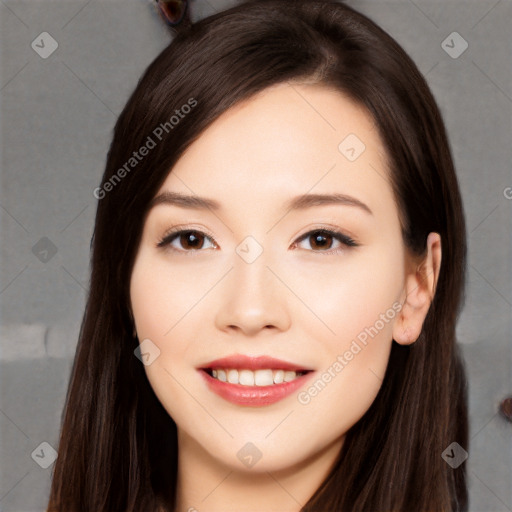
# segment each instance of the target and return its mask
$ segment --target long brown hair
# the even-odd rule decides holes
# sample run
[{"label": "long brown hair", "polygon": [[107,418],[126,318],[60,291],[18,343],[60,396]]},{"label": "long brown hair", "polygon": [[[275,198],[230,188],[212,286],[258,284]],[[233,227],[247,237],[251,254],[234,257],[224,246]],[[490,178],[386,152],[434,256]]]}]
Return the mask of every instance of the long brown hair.
[{"label": "long brown hair", "polygon": [[[351,428],[332,471],[301,511],[385,512],[467,511],[465,463],[453,470],[440,455],[453,441],[468,450],[467,399],[465,372],[456,343],[455,326],[463,303],[466,266],[466,234],[462,203],[443,119],[423,76],[399,44],[371,20],[346,5],[329,0],[251,0],[202,20],[178,34],[147,68],[116,123],[101,185],[95,192],[98,202],[93,238],[90,287],[67,394],[48,508],[51,512],[174,511],[177,470],[177,426],[153,393],[140,360],[133,354],[139,343],[133,332],[129,295],[130,278],[149,203],[184,150],[215,120],[231,106],[272,85],[287,81],[320,83],[340,91],[371,113],[387,150],[392,185],[400,215],[404,242],[415,254],[424,255],[429,231],[441,234],[442,264],[435,294],[418,341],[407,347],[394,342],[381,390],[367,413]],[[147,155],[132,162],[133,152],[150,142],[155,143]]]}]

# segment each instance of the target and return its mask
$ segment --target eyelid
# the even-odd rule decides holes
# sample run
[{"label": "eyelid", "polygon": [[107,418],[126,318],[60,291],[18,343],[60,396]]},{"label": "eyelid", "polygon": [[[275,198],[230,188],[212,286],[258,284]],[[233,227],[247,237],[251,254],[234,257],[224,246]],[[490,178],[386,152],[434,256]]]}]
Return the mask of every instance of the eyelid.
[{"label": "eyelid", "polygon": [[[347,248],[360,246],[359,244],[353,237],[338,230],[338,228],[320,227],[313,227],[298,237],[293,243],[294,246],[306,239],[314,233],[324,233],[330,235],[344,245],[345,249],[312,250],[306,250],[309,252],[324,254],[326,255],[339,253]],[[198,253],[203,251],[201,249],[191,250],[186,250],[176,249],[170,246],[171,241],[174,241],[177,235],[188,232],[194,232],[200,235],[206,235],[217,248],[218,245],[212,233],[204,228],[196,228],[192,226],[174,226],[165,232],[161,239],[157,244],[157,248],[162,248],[177,252],[188,253]]]},{"label": "eyelid", "polygon": [[[343,244],[349,246],[354,247],[358,245],[356,241],[350,236],[346,234],[341,231],[335,230],[331,228],[314,228],[309,230],[292,243],[296,244],[305,240],[314,233],[323,233],[331,236]],[[320,252],[327,253],[332,249],[325,251],[313,251],[316,252]]]},{"label": "eyelid", "polygon": [[192,226],[185,226],[179,225],[171,228],[166,231],[157,244],[157,248],[161,248],[176,252],[187,253],[201,252],[201,250],[185,250],[175,249],[170,246],[171,241],[176,237],[173,235],[178,235],[187,232],[194,232],[199,234],[204,235],[212,241],[214,245],[219,246],[215,239],[212,233],[205,228],[196,228]]},{"label": "eyelid", "polygon": [[311,228],[297,239],[292,245],[296,245],[306,239],[314,233],[321,233],[329,235],[336,239],[345,247],[341,248],[324,250],[307,250],[310,252],[326,255],[336,254],[346,250],[347,248],[360,246],[358,242],[352,237],[335,228],[325,227],[314,227]]}]

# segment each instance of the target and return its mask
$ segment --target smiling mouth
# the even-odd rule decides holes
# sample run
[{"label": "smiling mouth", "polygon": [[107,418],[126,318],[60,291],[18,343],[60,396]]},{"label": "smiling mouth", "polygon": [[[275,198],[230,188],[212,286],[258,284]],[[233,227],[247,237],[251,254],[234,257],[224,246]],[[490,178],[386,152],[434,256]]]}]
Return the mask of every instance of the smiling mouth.
[{"label": "smiling mouth", "polygon": [[227,368],[203,368],[202,370],[207,373],[210,377],[219,381],[234,384],[251,387],[257,386],[261,387],[266,386],[271,386],[291,382],[304,375],[311,372],[311,370],[301,370],[294,371],[279,369],[260,369],[256,370]]}]

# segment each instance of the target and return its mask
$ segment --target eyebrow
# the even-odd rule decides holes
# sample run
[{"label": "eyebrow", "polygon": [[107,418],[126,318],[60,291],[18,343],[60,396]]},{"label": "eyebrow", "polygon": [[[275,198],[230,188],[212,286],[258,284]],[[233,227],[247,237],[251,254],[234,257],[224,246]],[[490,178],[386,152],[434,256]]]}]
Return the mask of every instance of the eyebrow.
[{"label": "eyebrow", "polygon": [[[295,197],[286,203],[285,208],[288,210],[303,210],[311,207],[327,205],[341,205],[357,207],[369,214],[373,215],[372,210],[364,203],[355,197],[345,194],[335,193],[333,194],[306,194]],[[221,210],[221,204],[215,200],[194,195],[187,195],[176,192],[164,191],[157,196],[150,202],[149,209],[161,204],[178,206],[183,208],[192,209],[202,209]]]}]

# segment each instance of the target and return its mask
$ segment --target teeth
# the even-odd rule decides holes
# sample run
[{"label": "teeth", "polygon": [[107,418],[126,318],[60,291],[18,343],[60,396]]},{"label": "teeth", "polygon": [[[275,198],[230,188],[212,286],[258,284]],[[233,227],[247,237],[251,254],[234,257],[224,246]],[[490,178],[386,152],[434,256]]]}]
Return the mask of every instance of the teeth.
[{"label": "teeth", "polygon": [[238,369],[212,369],[212,376],[217,379],[223,382],[228,382],[234,384],[239,384],[247,386],[266,386],[285,382],[289,382],[304,374],[304,372],[286,371],[282,370],[262,369],[254,371],[246,369],[236,370]]},{"label": "teeth", "polygon": [[254,386],[255,382],[255,373],[251,371],[247,370],[241,370],[239,373],[239,383],[243,385],[252,386]]},{"label": "teeth", "polygon": [[292,371],[285,371],[284,374],[284,382],[289,382],[295,379],[296,377],[296,372]]},{"label": "teeth", "polygon": [[274,383],[279,384],[277,383],[282,383],[284,380],[284,370],[278,370],[274,372]]},{"label": "teeth", "polygon": [[260,386],[265,386],[274,384],[273,379],[273,374],[272,370],[268,369],[269,370],[258,370],[254,372],[254,379],[255,385]]}]

